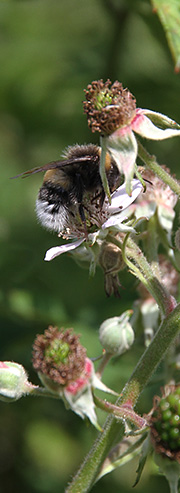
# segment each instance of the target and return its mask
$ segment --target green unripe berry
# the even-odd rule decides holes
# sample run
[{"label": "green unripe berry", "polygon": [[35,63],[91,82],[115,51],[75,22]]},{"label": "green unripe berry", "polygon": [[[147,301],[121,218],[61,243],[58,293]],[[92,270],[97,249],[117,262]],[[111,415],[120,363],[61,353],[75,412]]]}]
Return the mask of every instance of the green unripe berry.
[{"label": "green unripe berry", "polygon": [[155,401],[154,410],[151,417],[151,437],[155,448],[160,454],[165,455],[179,462],[180,462],[180,386],[165,387],[165,393],[169,392],[168,395],[163,396],[162,399],[156,397]]}]

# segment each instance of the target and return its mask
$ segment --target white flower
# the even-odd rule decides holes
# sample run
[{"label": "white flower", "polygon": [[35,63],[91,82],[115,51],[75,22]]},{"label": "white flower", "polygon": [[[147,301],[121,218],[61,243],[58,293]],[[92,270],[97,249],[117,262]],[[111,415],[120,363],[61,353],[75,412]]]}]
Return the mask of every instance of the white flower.
[{"label": "white flower", "polygon": [[87,241],[84,235],[80,238],[70,243],[67,243],[50,249],[46,252],[45,259],[46,261],[50,261],[59,255],[78,249],[85,241],[88,246],[93,245],[98,238],[103,239],[105,238],[109,231],[109,229],[117,231],[126,232],[134,231],[132,227],[122,223],[126,217],[126,210],[136,199],[142,190],[142,185],[138,180],[134,179],[132,182],[132,193],[130,197],[125,190],[125,184],[121,185],[111,196],[111,206],[107,202],[106,209],[106,215],[107,219],[103,222],[100,229],[96,233],[92,233],[88,235],[88,239]]}]

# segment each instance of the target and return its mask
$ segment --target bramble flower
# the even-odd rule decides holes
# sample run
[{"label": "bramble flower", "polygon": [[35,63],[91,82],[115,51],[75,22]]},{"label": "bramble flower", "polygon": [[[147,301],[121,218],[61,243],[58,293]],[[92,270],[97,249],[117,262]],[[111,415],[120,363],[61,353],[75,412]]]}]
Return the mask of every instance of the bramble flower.
[{"label": "bramble flower", "polygon": [[102,79],[94,82],[88,85],[87,90],[85,90],[86,98],[84,102],[84,111],[87,115],[89,128],[94,132],[99,131],[104,141],[104,147],[111,155],[114,159],[118,167],[120,172],[124,174],[125,178],[127,194],[131,194],[131,184],[135,171],[135,165],[138,154],[138,147],[136,138],[134,133],[140,135],[141,137],[153,140],[163,140],[175,136],[180,135],[180,126],[174,121],[163,114],[146,109],[136,108],[136,101],[134,97],[127,89],[123,89],[123,85],[116,80],[112,85],[109,79],[104,83]]},{"label": "bramble flower", "polygon": [[[137,219],[144,216],[148,219],[154,216],[155,220],[157,236],[158,242],[163,241],[164,246],[165,246],[169,249],[170,244],[174,218],[175,218],[175,213],[174,208],[178,200],[178,196],[172,191],[170,187],[166,184],[150,170],[144,170],[142,174],[143,179],[146,181],[146,191],[138,197],[135,208],[134,212]],[[162,167],[168,174],[170,171],[167,167],[163,166]]]},{"label": "bramble flower", "polygon": [[94,233],[88,232],[88,238],[86,238],[84,233],[79,237],[79,232],[77,228],[71,236],[76,241],[52,248],[47,251],[44,260],[49,261],[64,253],[72,252],[84,244],[83,252],[81,248],[82,257],[94,256],[90,252],[94,244],[105,239],[110,230],[114,232],[133,232],[134,229],[123,222],[126,218],[126,210],[136,199],[142,189],[142,185],[139,181],[134,179],[133,184],[132,195],[130,196],[126,193],[125,184],[121,185],[111,196],[111,205],[109,205],[108,200],[105,200],[102,210],[97,217],[98,222],[97,231]]},{"label": "bramble flower", "polygon": [[96,428],[100,429],[97,420],[92,392],[94,387],[106,392],[115,393],[104,385],[95,373],[93,363],[86,355],[86,349],[79,343],[79,336],[74,333],[72,329],[59,329],[51,326],[41,335],[37,335],[36,339],[33,346],[33,367],[38,373],[39,378],[45,387],[53,394],[62,398],[66,407],[71,409],[82,418],[88,417],[88,418]]},{"label": "bramble flower", "polygon": [[[115,236],[119,232],[125,233],[130,232],[135,232],[134,228],[128,223],[127,219],[129,215],[133,215],[131,209],[129,209],[129,205],[135,201],[142,189],[142,185],[139,181],[134,179],[132,195],[130,196],[126,193],[125,184],[121,185],[111,196],[111,206],[106,198],[102,212],[96,213],[97,218],[99,221],[99,229],[93,233],[89,232],[85,237],[85,233],[81,231],[81,237],[78,237],[75,241],[51,248],[46,252],[45,259],[47,262],[64,253],[71,253],[79,264],[87,264],[89,267],[90,276],[94,275],[96,269],[96,265],[100,265],[104,272],[105,278],[105,291],[108,297],[113,294],[117,297],[119,297],[118,289],[120,284],[119,285],[118,273],[122,266],[122,257],[120,249],[113,244],[108,242],[108,248],[107,245],[106,239],[109,233]],[[75,227],[74,235],[79,236],[79,231]]]}]

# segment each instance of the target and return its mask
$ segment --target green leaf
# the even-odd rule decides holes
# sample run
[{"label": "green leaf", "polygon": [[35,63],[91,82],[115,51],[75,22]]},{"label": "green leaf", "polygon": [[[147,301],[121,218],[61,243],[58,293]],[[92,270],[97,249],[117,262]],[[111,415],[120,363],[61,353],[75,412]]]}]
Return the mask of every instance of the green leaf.
[{"label": "green leaf", "polygon": [[105,475],[110,473],[117,468],[122,466],[131,460],[136,456],[139,454],[140,448],[147,435],[143,434],[137,441],[137,437],[132,436],[127,438],[125,438],[112,449],[107,457],[104,462],[96,479],[97,482],[100,479]]},{"label": "green leaf", "polygon": [[148,455],[151,449],[150,441],[149,440],[149,436],[148,436],[145,441],[143,445],[139,461],[139,464],[136,472],[137,474],[136,480],[133,486],[134,487],[137,485],[141,477],[141,475],[143,471],[146,461]]},{"label": "green leaf", "polygon": [[175,72],[180,73],[180,4],[179,0],[151,0],[155,12],[158,15],[166,34],[167,39],[173,58],[175,62]]}]

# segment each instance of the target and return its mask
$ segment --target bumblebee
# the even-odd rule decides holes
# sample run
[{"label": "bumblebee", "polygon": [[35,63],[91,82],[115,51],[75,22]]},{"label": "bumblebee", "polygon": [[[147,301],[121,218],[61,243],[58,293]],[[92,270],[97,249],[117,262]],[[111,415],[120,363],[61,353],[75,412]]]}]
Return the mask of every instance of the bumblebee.
[{"label": "bumblebee", "polygon": [[[83,232],[87,237],[87,230],[97,223],[97,216],[102,210],[105,199],[105,195],[99,171],[101,148],[92,144],[87,145],[76,145],[68,148],[64,156],[64,160],[49,163],[39,168],[35,168],[22,174],[24,176],[42,171],[46,171],[42,185],[39,191],[36,203],[36,211],[38,219],[43,226],[48,229],[57,232],[59,236],[66,238],[81,235]],[[112,157],[107,152],[106,157],[105,168],[108,182],[111,193],[119,187],[122,182],[122,177]]]}]

